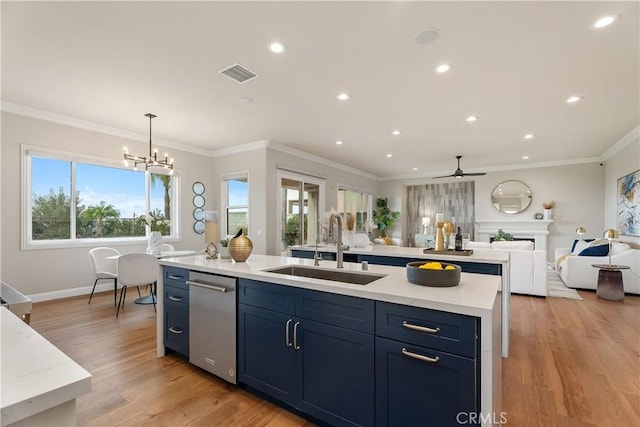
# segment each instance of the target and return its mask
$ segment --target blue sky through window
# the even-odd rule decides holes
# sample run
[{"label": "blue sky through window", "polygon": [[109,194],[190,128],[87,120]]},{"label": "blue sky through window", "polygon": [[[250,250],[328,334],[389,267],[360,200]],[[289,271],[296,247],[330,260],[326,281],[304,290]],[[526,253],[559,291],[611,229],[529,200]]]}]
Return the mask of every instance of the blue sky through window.
[{"label": "blue sky through window", "polygon": [[[102,200],[120,210],[121,217],[130,217],[145,214],[145,185],[144,172],[124,169],[76,163],[76,189],[83,205],[88,206],[99,205]],[[32,159],[32,191],[38,195],[48,195],[51,189],[57,194],[59,188],[63,187],[65,194],[69,194],[70,190],[71,162],[65,161],[34,157]],[[163,206],[164,188],[159,183],[151,188],[152,206]]]}]

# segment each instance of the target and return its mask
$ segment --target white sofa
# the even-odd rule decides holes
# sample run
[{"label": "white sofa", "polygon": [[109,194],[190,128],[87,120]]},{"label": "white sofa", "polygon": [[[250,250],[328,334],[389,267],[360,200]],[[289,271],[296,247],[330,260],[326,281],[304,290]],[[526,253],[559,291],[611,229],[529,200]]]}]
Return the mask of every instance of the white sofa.
[{"label": "white sofa", "polygon": [[[594,264],[609,264],[609,256],[579,256],[576,251],[572,254],[570,248],[557,248],[555,252],[556,268],[561,278],[566,285],[571,288],[588,289],[596,289],[598,277],[599,269],[591,266]],[[631,248],[629,244],[620,242],[613,242],[611,249],[611,263],[617,265],[625,265],[631,268],[622,271],[624,292],[640,295],[640,250]]]},{"label": "white sofa", "polygon": [[509,253],[509,260],[510,267],[509,276],[511,293],[540,296],[547,296],[547,256],[545,250],[533,250],[533,242],[527,241],[495,241],[491,243],[485,242],[469,242],[466,247],[468,249],[481,250],[494,250],[505,251]]}]

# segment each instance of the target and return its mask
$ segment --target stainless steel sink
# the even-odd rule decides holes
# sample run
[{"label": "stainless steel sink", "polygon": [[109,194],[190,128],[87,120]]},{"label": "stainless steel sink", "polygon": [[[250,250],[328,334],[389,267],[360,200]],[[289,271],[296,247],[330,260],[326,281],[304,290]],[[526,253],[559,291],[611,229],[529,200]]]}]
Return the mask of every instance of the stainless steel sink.
[{"label": "stainless steel sink", "polygon": [[360,272],[331,269],[324,269],[315,267],[294,265],[288,265],[286,266],[263,270],[263,271],[273,273],[293,276],[313,278],[361,285],[365,285],[386,276],[385,274],[379,274],[367,272]]}]

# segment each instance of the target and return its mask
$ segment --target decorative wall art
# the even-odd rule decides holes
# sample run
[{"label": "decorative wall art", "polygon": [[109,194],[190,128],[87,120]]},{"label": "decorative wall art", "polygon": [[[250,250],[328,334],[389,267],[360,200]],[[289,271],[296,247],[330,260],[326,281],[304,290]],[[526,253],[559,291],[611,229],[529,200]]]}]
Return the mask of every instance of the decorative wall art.
[{"label": "decorative wall art", "polygon": [[634,236],[640,236],[640,169],[617,180],[617,229],[619,234]]}]

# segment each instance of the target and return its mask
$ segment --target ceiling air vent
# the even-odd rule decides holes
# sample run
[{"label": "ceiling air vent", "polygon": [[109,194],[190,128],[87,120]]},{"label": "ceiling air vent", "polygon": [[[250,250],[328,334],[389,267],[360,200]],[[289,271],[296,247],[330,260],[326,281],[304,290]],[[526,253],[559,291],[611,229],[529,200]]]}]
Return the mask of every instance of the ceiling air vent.
[{"label": "ceiling air vent", "polygon": [[241,84],[242,84],[259,76],[240,64],[237,63],[219,72],[228,77]]}]

